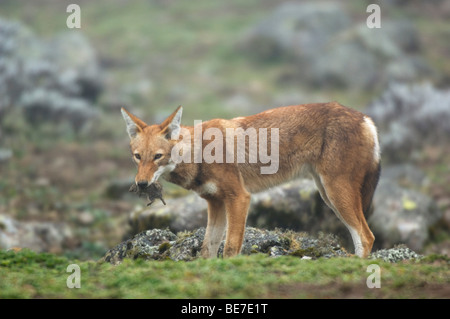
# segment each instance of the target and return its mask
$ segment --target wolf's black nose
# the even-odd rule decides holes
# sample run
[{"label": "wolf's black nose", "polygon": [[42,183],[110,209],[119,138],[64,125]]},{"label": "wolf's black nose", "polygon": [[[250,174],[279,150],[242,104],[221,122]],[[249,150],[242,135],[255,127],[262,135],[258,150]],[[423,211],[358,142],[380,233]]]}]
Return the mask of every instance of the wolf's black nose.
[{"label": "wolf's black nose", "polygon": [[140,189],[144,189],[148,187],[148,182],[146,181],[139,181],[138,180],[137,185],[139,188]]}]

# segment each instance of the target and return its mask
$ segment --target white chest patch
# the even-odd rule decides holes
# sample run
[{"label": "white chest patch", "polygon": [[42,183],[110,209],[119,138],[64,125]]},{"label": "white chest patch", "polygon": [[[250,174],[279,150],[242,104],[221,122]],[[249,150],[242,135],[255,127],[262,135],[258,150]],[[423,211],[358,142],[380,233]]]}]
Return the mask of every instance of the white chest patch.
[{"label": "white chest patch", "polygon": [[201,186],[199,190],[199,194],[200,193],[203,195],[212,195],[216,194],[218,190],[217,185],[213,182],[207,182]]},{"label": "white chest patch", "polygon": [[165,177],[165,175],[169,173],[175,169],[176,165],[175,163],[169,163],[169,164],[164,166],[160,166],[154,174],[154,175],[150,183],[156,182],[160,176]]}]

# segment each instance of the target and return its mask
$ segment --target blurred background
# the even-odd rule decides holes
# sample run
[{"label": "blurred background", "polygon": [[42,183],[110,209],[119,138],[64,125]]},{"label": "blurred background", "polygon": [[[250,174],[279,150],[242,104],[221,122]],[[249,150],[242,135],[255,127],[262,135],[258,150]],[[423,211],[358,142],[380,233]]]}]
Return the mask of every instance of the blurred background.
[{"label": "blurred background", "polygon": [[[209,0],[77,1],[81,9],[81,29],[69,29],[66,24],[68,5],[75,1],[37,0],[0,0],[0,249],[27,247],[37,251],[48,251],[84,259],[101,257],[107,250],[131,234],[128,215],[146,201],[126,194],[137,170],[130,159],[128,140],[120,110],[122,105],[149,123],[161,121],[179,105],[184,107],[183,124],[192,125],[194,119],[206,120],[218,117],[244,116],[277,106],[334,100],[371,115],[379,127],[383,154],[383,165],[395,178],[395,186],[381,187],[383,196],[396,195],[401,204],[382,196],[384,219],[400,215],[400,241],[408,242],[404,234],[426,225],[419,251],[449,252],[450,193],[450,0],[330,1]],[[381,9],[381,29],[371,29],[366,26],[367,5],[379,2]],[[166,184],[166,197],[186,195],[185,190]],[[426,200],[428,206],[418,213]],[[407,218],[417,216],[413,223]]]}]

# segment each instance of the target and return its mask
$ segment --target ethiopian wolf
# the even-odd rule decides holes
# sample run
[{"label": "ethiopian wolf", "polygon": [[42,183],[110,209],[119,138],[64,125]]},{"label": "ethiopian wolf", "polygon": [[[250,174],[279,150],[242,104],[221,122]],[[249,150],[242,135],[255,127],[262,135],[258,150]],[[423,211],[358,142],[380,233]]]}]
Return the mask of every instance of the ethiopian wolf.
[{"label": "ethiopian wolf", "polygon": [[122,108],[122,112],[131,141],[131,152],[138,169],[135,181],[138,187],[144,188],[161,178],[197,193],[208,202],[208,221],[201,256],[208,257],[217,257],[218,247],[225,233],[224,257],[239,255],[242,246],[251,193],[258,192],[306,174],[313,178],[323,199],[348,229],[352,237],[356,255],[366,257],[371,252],[374,236],[368,226],[365,216],[369,211],[380,172],[380,151],[376,127],[369,117],[357,111],[332,102],[281,107],[265,111],[259,114],[227,120],[215,119],[189,126],[181,126],[182,110],[181,106],[160,124],[149,125]]}]

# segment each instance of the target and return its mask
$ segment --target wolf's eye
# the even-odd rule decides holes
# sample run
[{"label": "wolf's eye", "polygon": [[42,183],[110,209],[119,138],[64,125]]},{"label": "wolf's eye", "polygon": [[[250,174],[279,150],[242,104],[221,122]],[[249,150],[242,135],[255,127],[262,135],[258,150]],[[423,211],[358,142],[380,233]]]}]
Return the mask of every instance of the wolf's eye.
[{"label": "wolf's eye", "polygon": [[141,158],[140,154],[136,154],[138,153],[134,154],[134,156],[137,160],[141,160]]},{"label": "wolf's eye", "polygon": [[162,157],[163,154],[159,153],[157,154],[155,154],[154,159],[155,160],[156,160]]}]

